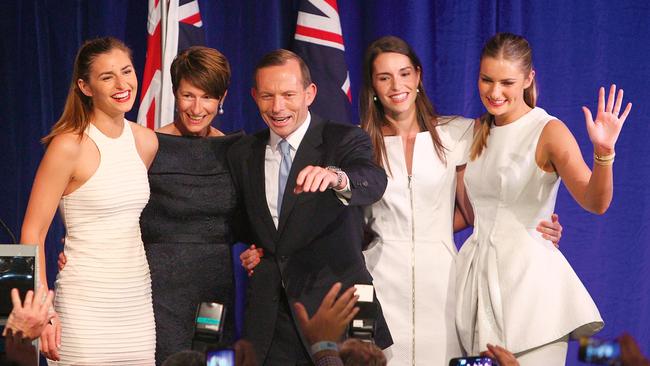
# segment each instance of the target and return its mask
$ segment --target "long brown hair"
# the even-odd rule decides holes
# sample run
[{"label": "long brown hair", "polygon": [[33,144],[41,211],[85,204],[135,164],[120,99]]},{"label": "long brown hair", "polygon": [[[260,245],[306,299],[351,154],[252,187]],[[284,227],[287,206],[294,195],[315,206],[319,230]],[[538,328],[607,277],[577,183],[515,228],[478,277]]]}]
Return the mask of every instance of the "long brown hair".
[{"label": "long brown hair", "polygon": [[445,150],[436,129],[438,115],[426,94],[422,81],[423,70],[421,62],[411,47],[403,40],[394,36],[386,36],[376,40],[367,47],[364,60],[363,83],[359,98],[361,119],[361,126],[369,135],[374,148],[374,158],[377,164],[383,167],[384,160],[390,173],[390,169],[383,137],[382,126],[389,125],[382,104],[374,99],[375,93],[373,87],[373,63],[380,54],[389,52],[401,54],[408,57],[414,68],[420,72],[420,79],[418,83],[418,92],[415,100],[417,121],[420,131],[429,131],[433,142],[435,151],[440,159],[446,163]]},{"label": "long brown hair", "polygon": [[94,61],[99,55],[108,53],[116,48],[123,51],[131,57],[131,51],[124,43],[117,39],[112,37],[104,37],[86,41],[80,48],[76,56],[69,90],[62,114],[52,128],[50,133],[41,140],[46,145],[50,143],[52,139],[58,135],[71,132],[78,134],[80,139],[88,126],[92,115],[92,98],[85,95],[80,89],[78,85],[79,79],[89,82],[90,71]]},{"label": "long brown hair", "polygon": [[[532,56],[532,50],[529,43],[524,37],[510,33],[498,33],[485,44],[481,54],[481,60],[488,57],[496,59],[504,59],[513,62],[518,62],[524,75],[529,75],[533,69]],[[487,112],[479,118],[480,125],[474,136],[474,140],[470,152],[470,159],[474,160],[479,157],[483,150],[486,146],[491,127],[494,123],[494,116]],[[536,106],[537,94],[535,79],[533,78],[529,87],[524,90],[523,100],[529,107],[533,108]]]}]

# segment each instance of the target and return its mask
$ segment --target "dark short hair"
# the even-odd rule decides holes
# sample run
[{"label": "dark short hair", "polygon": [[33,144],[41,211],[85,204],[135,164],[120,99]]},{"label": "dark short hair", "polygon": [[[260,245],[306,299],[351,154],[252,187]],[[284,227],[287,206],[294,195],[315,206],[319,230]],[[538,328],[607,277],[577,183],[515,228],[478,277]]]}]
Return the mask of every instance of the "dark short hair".
[{"label": "dark short hair", "polygon": [[300,56],[293,52],[285,49],[278,49],[268,53],[262,57],[256,66],[253,75],[253,88],[257,88],[256,81],[257,74],[260,69],[273,66],[281,66],[286,64],[290,60],[295,60],[299,65],[301,72],[303,87],[306,88],[312,83],[310,72],[308,66]]},{"label": "dark short hair", "polygon": [[184,80],[194,86],[204,91],[213,97],[221,99],[228,88],[230,81],[231,73],[229,63],[225,56],[215,49],[201,46],[193,46],[184,50],[176,56],[171,66],[171,77],[174,94],[176,94],[182,80]]}]

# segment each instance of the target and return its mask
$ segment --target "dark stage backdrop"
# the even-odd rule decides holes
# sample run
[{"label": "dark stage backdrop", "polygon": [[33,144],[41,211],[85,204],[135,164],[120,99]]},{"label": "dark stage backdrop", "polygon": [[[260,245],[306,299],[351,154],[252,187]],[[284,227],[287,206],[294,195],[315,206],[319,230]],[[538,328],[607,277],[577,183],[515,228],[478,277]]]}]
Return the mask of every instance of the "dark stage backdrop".
[{"label": "dark stage backdrop", "polygon": [[[540,92],[539,105],[565,122],[576,136],[587,162],[591,164],[592,149],[588,139],[580,106],[586,105],[595,110],[597,87],[615,82],[625,88],[626,99],[636,103],[617,145],[614,200],[608,212],[600,217],[587,213],[579,207],[563,187],[556,206],[564,227],[561,249],[596,301],[607,325],[600,337],[614,337],[626,329],[640,341],[645,352],[650,353],[650,192],[650,152],[648,119],[650,94],[650,3],[643,1],[583,1],[579,0],[513,1],[442,1],[338,0],[352,86],[354,115],[356,119],[362,51],[374,38],[389,34],[399,35],[411,43],[423,61],[425,87],[441,113],[476,117],[483,111],[476,92],[478,57],[484,41],[499,30],[524,34],[532,44]],[[110,35],[123,39],[133,49],[135,65],[141,77],[146,47],[147,1],[24,0],[20,1],[0,1],[0,33],[0,125],[4,131],[0,136],[0,216],[18,236],[35,171],[43,153],[39,139],[46,134],[61,112],[68,86],[76,49],[87,38]],[[254,1],[201,0],[200,4],[208,45],[220,50],[229,58],[234,72],[223,116],[219,117],[218,127],[226,131],[241,129],[251,132],[264,126],[249,93],[253,64],[264,52],[291,45],[298,5],[296,0]],[[47,243],[48,268],[53,269],[63,230],[58,219],[50,230]],[[569,364],[575,364],[575,343],[570,350]],[[0,233],[0,242],[10,240],[6,233]],[[135,121],[137,107],[127,116]],[[49,270],[50,282],[55,278],[55,270]]]}]

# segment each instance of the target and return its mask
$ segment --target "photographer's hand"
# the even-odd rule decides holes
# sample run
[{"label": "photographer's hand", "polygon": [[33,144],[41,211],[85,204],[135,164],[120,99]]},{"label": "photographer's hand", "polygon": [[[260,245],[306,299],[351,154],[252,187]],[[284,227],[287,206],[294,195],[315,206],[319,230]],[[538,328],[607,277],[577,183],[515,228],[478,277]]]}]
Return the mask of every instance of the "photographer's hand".
[{"label": "photographer's hand", "polygon": [[482,352],[481,355],[485,357],[490,357],[497,360],[498,364],[501,366],[519,366],[519,364],[515,357],[511,352],[504,348],[499,346],[495,346],[490,344],[487,344],[488,351]]},{"label": "photographer's hand", "polygon": [[621,361],[623,366],[650,366],[650,361],[642,354],[640,349],[636,341],[631,335],[627,333],[623,333],[618,339],[621,349]]},{"label": "photographer's hand", "polygon": [[347,326],[358,312],[359,308],[354,306],[358,300],[358,296],[354,295],[356,289],[353,287],[348,288],[337,300],[336,297],[342,287],[341,283],[335,283],[324,298],[315,314],[310,318],[304,306],[298,302],[294,303],[295,312],[302,332],[310,344],[322,341],[329,341],[336,342],[340,340]]},{"label": "photographer's hand", "polygon": [[24,301],[21,301],[18,289],[11,289],[11,296],[13,307],[2,335],[8,337],[13,337],[17,342],[22,339],[31,340],[38,338],[48,322],[52,317],[48,311],[52,306],[54,294],[52,291],[48,291],[44,286],[40,286],[36,293],[30,290],[25,295]]}]

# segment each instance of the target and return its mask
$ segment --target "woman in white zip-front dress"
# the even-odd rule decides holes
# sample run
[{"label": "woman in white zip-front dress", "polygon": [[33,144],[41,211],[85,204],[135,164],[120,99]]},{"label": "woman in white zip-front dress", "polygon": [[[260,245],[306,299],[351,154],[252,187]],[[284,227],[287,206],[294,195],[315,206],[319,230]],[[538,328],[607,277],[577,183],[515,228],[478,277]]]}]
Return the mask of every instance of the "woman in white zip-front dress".
[{"label": "woman in white zip-front dress", "polygon": [[[456,200],[464,201],[456,192],[464,192],[457,185],[462,182],[462,174],[472,141],[474,121],[466,118],[437,116],[424,90],[422,83],[422,66],[418,58],[406,42],[396,37],[382,37],[371,44],[366,51],[364,77],[360,100],[362,127],[369,133],[375,149],[375,159],[387,170],[388,186],[382,199],[366,210],[367,227],[375,237],[364,252],[367,266],[373,277],[373,282],[395,344],[385,351],[391,365],[447,365],[450,358],[462,355],[454,322],[455,303],[454,260],[457,252],[452,233],[472,223],[472,210],[456,210]],[[554,241],[559,239],[559,223],[544,222],[545,230]]]},{"label": "woman in white zip-front dress", "polygon": [[563,365],[566,360],[568,336],[591,335],[602,328],[603,322],[591,297],[561,252],[534,230],[535,223],[553,211],[561,176],[572,196],[586,210],[598,214],[606,212],[613,196],[613,177],[614,147],[623,123],[632,107],[629,103],[621,115],[623,94],[621,89],[616,97],[613,84],[606,104],[603,87],[599,91],[598,112],[595,121],[587,108],[583,107],[589,137],[594,147],[593,173],[586,165],[574,137],[562,122],[535,106],[536,96],[531,47],[523,37],[501,32],[489,40],[483,49],[478,84],[480,97],[487,111],[477,125],[477,132],[464,174],[465,186],[475,214],[473,234],[463,245],[457,258],[457,327],[464,350],[473,354],[485,351],[488,343],[502,346],[514,353],[522,366]]}]

